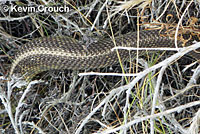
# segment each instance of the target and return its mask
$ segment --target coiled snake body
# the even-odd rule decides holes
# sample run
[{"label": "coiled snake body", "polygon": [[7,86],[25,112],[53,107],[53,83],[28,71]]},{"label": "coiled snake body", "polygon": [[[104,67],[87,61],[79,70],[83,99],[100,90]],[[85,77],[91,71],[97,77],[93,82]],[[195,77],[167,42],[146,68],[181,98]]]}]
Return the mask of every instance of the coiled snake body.
[{"label": "coiled snake body", "polygon": [[[16,55],[10,71],[10,76],[14,73],[19,73],[24,74],[27,79],[31,78],[35,75],[41,72],[54,69],[63,69],[78,70],[98,68],[103,68],[107,66],[113,65],[115,63],[119,62],[118,57],[116,51],[110,51],[115,46],[111,38],[105,39],[101,38],[98,42],[95,42],[86,47],[74,39],[64,36],[57,36],[55,37],[49,37],[39,38],[35,39],[21,47],[19,51],[18,51]],[[174,47],[174,39],[164,36],[160,36],[159,31],[155,30],[151,30],[149,31],[140,31],[139,36],[139,47],[151,47],[149,48],[158,47]],[[137,47],[137,31],[132,33],[126,34],[122,36],[115,38],[116,46],[131,47]],[[122,60],[126,60],[129,56],[129,52],[126,50],[119,50],[119,54]],[[179,48],[182,45],[181,41],[178,41]],[[196,53],[195,58],[200,57]]]}]

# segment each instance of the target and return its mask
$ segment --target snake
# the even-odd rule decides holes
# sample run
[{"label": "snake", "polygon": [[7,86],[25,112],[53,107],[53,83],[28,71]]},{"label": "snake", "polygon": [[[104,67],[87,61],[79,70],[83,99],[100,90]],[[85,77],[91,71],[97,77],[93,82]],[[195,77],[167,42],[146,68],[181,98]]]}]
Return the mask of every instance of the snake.
[{"label": "snake", "polygon": [[[10,73],[10,78],[14,73],[19,73],[25,77],[25,79],[32,79],[36,75],[44,71],[55,70],[61,70],[65,69],[72,70],[82,70],[91,69],[104,68],[110,66],[114,64],[119,63],[119,56],[122,62],[123,61],[127,60],[130,56],[130,52],[126,50],[121,49],[112,51],[114,50],[111,49],[117,46],[128,47],[136,47],[138,46],[144,48],[150,48],[175,47],[175,42],[174,38],[167,36],[161,36],[160,30],[142,30],[140,31],[132,32],[113,38],[99,38],[98,40],[86,45],[75,39],[67,36],[52,36],[36,38],[29,42],[23,45],[17,52],[11,66]],[[189,55],[193,57],[198,60],[200,59],[200,54],[192,51]],[[178,47],[182,47],[183,41],[177,40]],[[136,55],[136,51],[132,51],[131,55]],[[191,42],[187,43],[186,42],[186,46],[191,45]]]}]

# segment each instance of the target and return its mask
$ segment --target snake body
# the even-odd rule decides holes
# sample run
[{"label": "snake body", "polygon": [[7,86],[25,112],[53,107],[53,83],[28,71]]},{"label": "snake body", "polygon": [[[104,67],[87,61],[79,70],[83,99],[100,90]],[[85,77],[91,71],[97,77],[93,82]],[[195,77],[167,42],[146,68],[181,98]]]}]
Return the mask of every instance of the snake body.
[{"label": "snake body", "polygon": [[[109,38],[101,38],[96,42],[91,43],[88,47],[86,47],[76,40],[72,38],[64,36],[47,37],[39,38],[34,39],[21,47],[19,51],[16,53],[14,61],[11,67],[10,74],[11,75],[14,73],[19,73],[23,74],[26,78],[30,79],[35,75],[41,72],[49,70],[60,69],[79,70],[99,68],[103,68],[114,64],[119,62],[118,57],[116,51],[111,51],[112,48],[116,46],[131,47],[137,47],[137,32],[133,32],[115,38],[115,43],[113,43],[113,40]],[[152,30],[148,31],[139,31],[139,46],[144,48],[148,47],[152,48],[155,47],[174,47],[174,39],[164,36],[160,36],[159,30]],[[129,52],[126,50],[118,50],[122,61],[126,60],[129,56]],[[182,43],[181,41],[178,41],[178,46],[180,47]],[[137,52],[132,52],[133,55]],[[199,56],[198,54],[195,58]]]}]

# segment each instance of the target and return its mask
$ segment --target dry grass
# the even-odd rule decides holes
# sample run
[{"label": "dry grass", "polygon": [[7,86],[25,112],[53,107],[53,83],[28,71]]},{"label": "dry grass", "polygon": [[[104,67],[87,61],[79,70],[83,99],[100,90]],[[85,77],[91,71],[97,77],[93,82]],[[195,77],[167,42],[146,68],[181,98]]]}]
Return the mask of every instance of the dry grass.
[{"label": "dry grass", "polygon": [[[158,52],[156,53],[147,53],[136,61],[130,56],[130,62],[123,63],[123,70],[119,64],[104,69],[86,70],[106,74],[120,73],[124,72],[123,76],[111,75],[95,75],[79,76],[78,74],[83,72],[73,72],[69,70],[50,71],[39,74],[31,83],[25,83],[18,77],[14,78],[10,81],[2,78],[0,85],[1,110],[0,111],[0,130],[4,133],[74,133],[153,133],[171,134],[180,133],[187,133],[196,134],[199,132],[200,120],[200,85],[199,87],[200,66],[190,57],[182,55],[199,46],[199,43],[192,47],[184,50],[171,56],[171,53]],[[147,29],[151,28],[167,29],[168,34],[164,36],[170,36],[177,39],[181,39],[181,35],[187,32],[197,35],[199,34],[200,2],[195,0],[177,3],[169,0],[156,1],[148,0],[113,1],[105,0],[91,0],[69,1],[65,0],[61,1],[53,0],[50,2],[43,0],[39,2],[28,0],[25,2],[10,2],[15,5],[33,6],[58,4],[63,5],[67,5],[71,10],[66,13],[12,13],[0,11],[0,43],[1,53],[0,58],[1,62],[0,67],[2,76],[6,76],[9,71],[14,53],[22,45],[29,40],[34,38],[46,36],[65,35],[75,38],[90,45],[90,42],[112,33],[116,36],[140,29]],[[2,4],[9,5],[9,2]],[[166,57],[170,58],[165,61]],[[37,81],[40,79],[44,81]]]}]

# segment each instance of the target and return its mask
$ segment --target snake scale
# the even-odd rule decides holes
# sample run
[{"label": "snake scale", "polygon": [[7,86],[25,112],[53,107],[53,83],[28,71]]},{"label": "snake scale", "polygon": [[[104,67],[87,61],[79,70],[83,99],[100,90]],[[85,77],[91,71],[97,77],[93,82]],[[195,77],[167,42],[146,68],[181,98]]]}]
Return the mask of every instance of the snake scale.
[{"label": "snake scale", "polygon": [[[47,37],[38,38],[34,39],[21,47],[19,51],[16,53],[15,58],[10,71],[10,77],[14,73],[19,73],[24,75],[26,79],[30,79],[37,74],[41,72],[51,70],[58,69],[81,70],[88,69],[103,68],[114,64],[119,62],[118,57],[116,51],[110,51],[115,45],[112,39],[108,38],[101,38],[96,42],[91,43],[88,47],[86,47],[76,40],[72,38],[64,36],[57,36],[53,37],[51,36]],[[139,47],[145,48],[162,47],[174,47],[174,39],[164,36],[160,36],[159,30],[145,30],[139,32]],[[137,47],[137,32],[133,32],[115,38],[116,46],[131,47]],[[130,55],[129,51],[125,50],[118,50],[122,61],[126,60]],[[196,53],[192,53],[194,58],[199,59],[200,54]],[[180,47],[182,46],[182,42],[178,40],[178,46]],[[136,54],[135,50],[132,54]],[[189,43],[185,45],[190,45]]]}]

